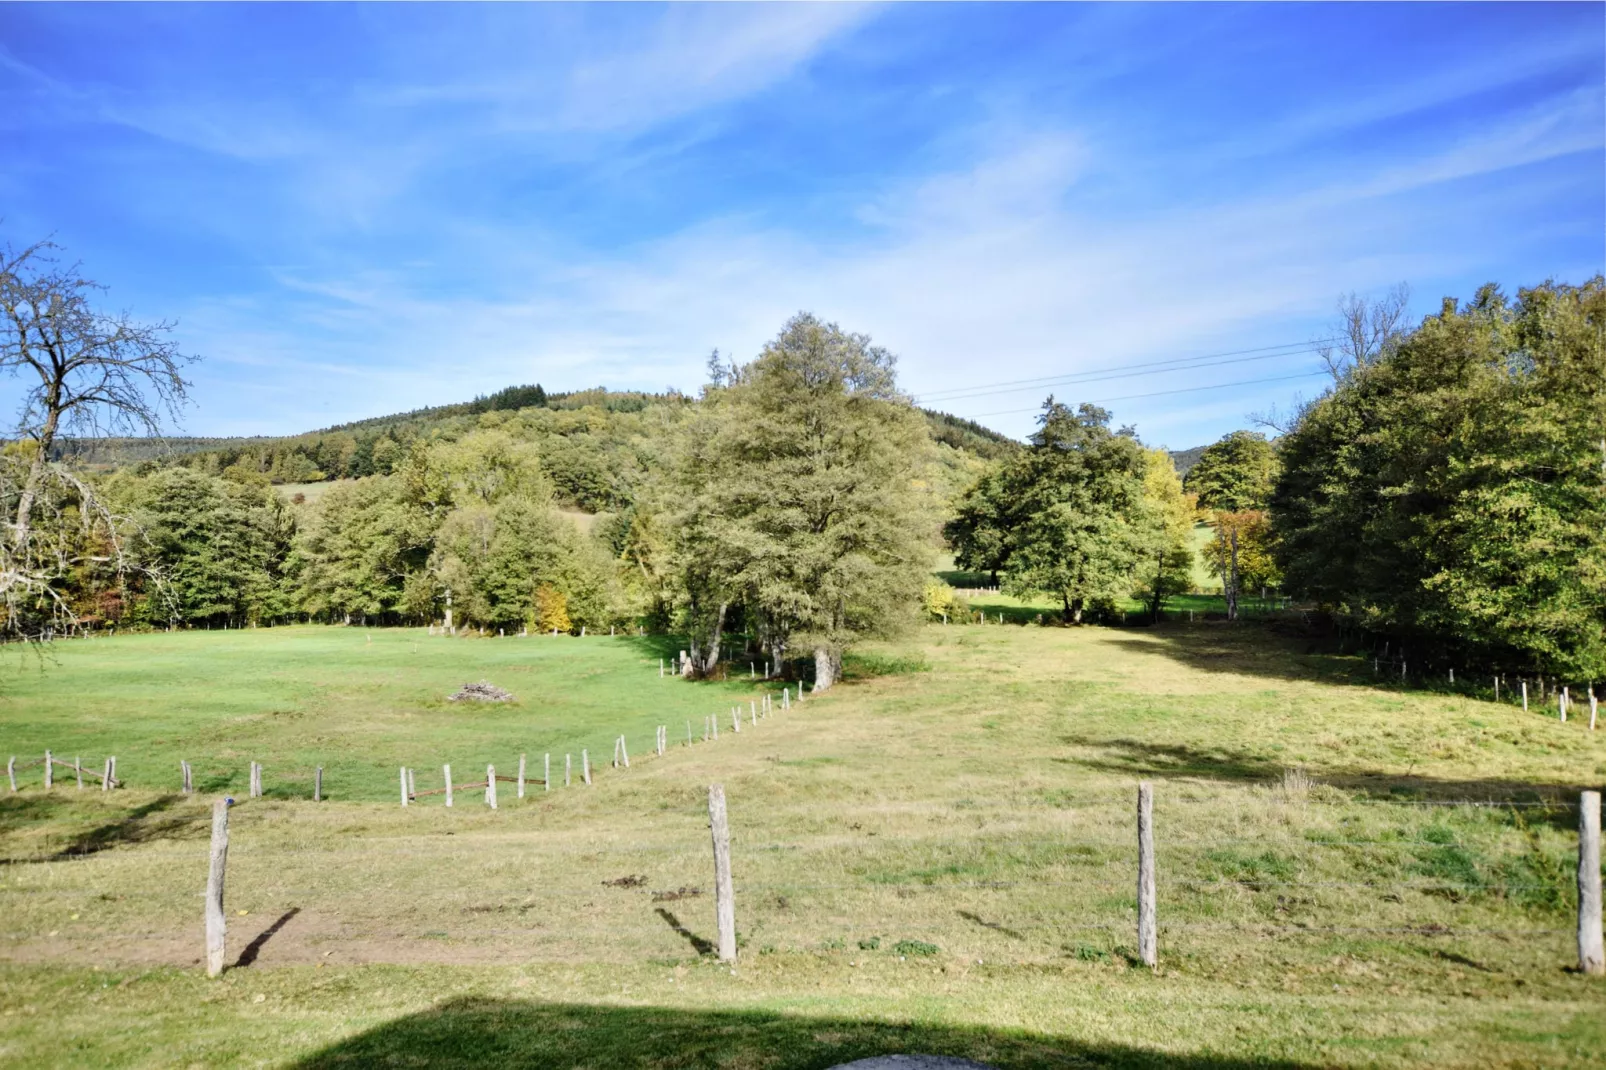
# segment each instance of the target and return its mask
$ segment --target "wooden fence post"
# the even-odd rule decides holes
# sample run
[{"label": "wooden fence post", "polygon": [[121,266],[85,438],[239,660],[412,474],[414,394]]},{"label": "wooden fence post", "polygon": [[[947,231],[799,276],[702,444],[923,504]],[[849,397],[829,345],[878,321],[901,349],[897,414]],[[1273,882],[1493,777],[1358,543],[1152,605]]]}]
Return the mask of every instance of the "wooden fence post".
[{"label": "wooden fence post", "polygon": [[1567,688],[1563,687],[1557,696],[1558,700],[1559,718],[1561,723],[1566,723],[1568,711],[1567,692]]},{"label": "wooden fence post", "polygon": [[83,788],[83,774],[81,756],[75,756],[74,765],[77,789],[81,791]]},{"label": "wooden fence post", "polygon": [[209,868],[204,912],[208,977],[218,977],[223,970],[224,964],[227,922],[223,904],[228,843],[228,803],[226,799],[217,799],[213,805]]},{"label": "wooden fence post", "polygon": [[1522,706],[1524,713],[1528,712],[1528,703],[1527,684],[1525,680],[1520,681],[1522,702]]},{"label": "wooden fence post", "polygon": [[566,752],[565,756],[564,773],[565,778],[564,783],[565,787],[571,786],[572,764],[572,754]]},{"label": "wooden fence post", "polygon": [[417,797],[416,778],[416,770],[411,767],[407,767],[407,790],[410,796],[415,798]]},{"label": "wooden fence post", "polygon": [[406,767],[402,766],[399,773],[401,806],[405,808],[410,805],[410,795],[408,779],[408,771]]},{"label": "wooden fence post", "polygon": [[733,727],[733,732],[740,734],[741,729],[739,711],[739,706],[732,708],[731,712]]},{"label": "wooden fence post", "polygon": [[1598,711],[1598,702],[1592,685],[1589,690],[1590,714],[1590,730],[1594,731],[1596,727]]},{"label": "wooden fence post", "polygon": [[1580,971],[1585,974],[1600,976],[1606,973],[1606,950],[1603,946],[1601,854],[1601,795],[1599,791],[1583,791],[1580,798],[1578,868],[1577,873],[1578,901],[1578,920],[1577,939]]},{"label": "wooden fence post", "polygon": [[544,758],[544,776],[543,780],[544,786],[544,791],[550,792],[551,782],[551,755],[547,751]]},{"label": "wooden fence post", "polygon": [[1152,785],[1148,782],[1140,782],[1138,796],[1138,838],[1139,860],[1138,901],[1138,947],[1141,960],[1152,969],[1157,964],[1156,903],[1154,844],[1153,839],[1153,798]]},{"label": "wooden fence post", "polygon": [[582,748],[582,775],[583,783],[589,786],[592,784],[591,771],[589,764],[588,749]]},{"label": "wooden fence post", "polygon": [[521,799],[525,798],[526,762],[526,755],[521,753],[518,766],[516,798]]},{"label": "wooden fence post", "polygon": [[102,791],[106,792],[111,790],[115,783],[116,757],[109,757],[105,760],[102,787]]},{"label": "wooden fence post", "polygon": [[443,772],[445,792],[445,807],[453,807],[453,790],[450,764],[443,765]]},{"label": "wooden fence post", "polygon": [[181,793],[187,795],[193,792],[192,772],[190,764],[185,760],[181,760]]},{"label": "wooden fence post", "polygon": [[721,961],[733,962],[737,957],[728,819],[723,785],[710,785],[708,802],[715,866],[715,891],[718,956]]},{"label": "wooden fence post", "polygon": [[319,765],[315,770],[313,797],[313,801],[317,802],[321,801],[322,790],[323,768]]},{"label": "wooden fence post", "polygon": [[15,756],[10,756],[8,762],[8,775],[10,791],[14,793],[18,790],[16,782],[15,769]]},{"label": "wooden fence post", "polygon": [[623,760],[623,765],[625,769],[630,769],[630,762],[628,754],[628,750],[625,738],[622,734],[619,739],[620,752]]},{"label": "wooden fence post", "polygon": [[44,787],[47,791],[53,789],[53,769],[52,752],[46,749],[44,763]]},{"label": "wooden fence post", "polygon": [[487,765],[487,783],[485,799],[486,805],[493,810],[497,810],[496,782],[494,765]]},{"label": "wooden fence post", "polygon": [[757,702],[754,700],[750,700],[750,724],[755,727],[758,718],[757,707]]}]

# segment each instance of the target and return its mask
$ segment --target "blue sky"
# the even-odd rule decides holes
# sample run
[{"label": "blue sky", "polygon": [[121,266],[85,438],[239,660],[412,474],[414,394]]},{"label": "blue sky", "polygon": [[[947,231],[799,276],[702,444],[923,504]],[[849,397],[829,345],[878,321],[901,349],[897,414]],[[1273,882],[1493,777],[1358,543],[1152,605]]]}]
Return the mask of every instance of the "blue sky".
[{"label": "blue sky", "polygon": [[[468,397],[513,383],[696,391],[710,349],[748,359],[800,308],[869,334],[899,355],[904,388],[1012,434],[1026,434],[1045,388],[985,393],[994,384],[1306,341],[1323,333],[1339,294],[1410,283],[1418,315],[1492,280],[1512,289],[1548,278],[1578,282],[1606,268],[1606,5],[1584,4],[788,6],[0,5],[0,235],[17,245],[51,234],[111,290],[107,301],[147,319],[176,319],[183,347],[202,357],[184,430],[200,434],[285,433]],[[1294,349],[1239,362],[1053,387],[1063,401],[1101,400],[1152,444],[1195,446],[1321,387],[1314,356]]]}]

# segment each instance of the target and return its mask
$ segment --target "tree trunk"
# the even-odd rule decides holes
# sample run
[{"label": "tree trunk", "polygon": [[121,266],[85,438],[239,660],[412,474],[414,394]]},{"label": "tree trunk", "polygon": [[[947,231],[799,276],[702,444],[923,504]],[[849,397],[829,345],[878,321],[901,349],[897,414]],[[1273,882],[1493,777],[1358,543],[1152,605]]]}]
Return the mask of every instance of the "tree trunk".
[{"label": "tree trunk", "polygon": [[841,654],[824,647],[817,647],[814,652],[815,662],[815,679],[812,691],[817,692],[826,690],[834,685],[841,673]]},{"label": "tree trunk", "polygon": [[724,621],[728,611],[728,603],[722,602],[719,607],[708,646],[705,650],[700,650],[696,636],[692,636],[692,648],[691,653],[693,665],[698,675],[706,677],[711,674],[719,662]]},{"label": "tree trunk", "polygon": [[1078,625],[1082,623],[1085,604],[1085,599],[1081,597],[1077,597],[1071,601],[1070,610],[1072,623]]},{"label": "tree trunk", "polygon": [[1232,621],[1237,620],[1239,579],[1238,570],[1238,544],[1237,531],[1234,529],[1229,532],[1229,574],[1224,592],[1226,598],[1227,620]]}]

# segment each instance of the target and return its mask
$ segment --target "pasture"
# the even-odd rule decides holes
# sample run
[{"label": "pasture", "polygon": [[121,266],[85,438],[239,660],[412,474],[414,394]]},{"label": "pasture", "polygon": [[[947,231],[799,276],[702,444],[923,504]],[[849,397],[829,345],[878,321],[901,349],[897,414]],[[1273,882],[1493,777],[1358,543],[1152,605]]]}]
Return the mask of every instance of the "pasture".
[{"label": "pasture", "polygon": [[[659,644],[639,639],[437,639],[418,631],[305,628],[142,636],[58,644],[54,664],[12,673],[0,703],[0,752],[117,755],[125,788],[108,794],[30,780],[0,805],[0,1062],[117,1065],[461,1065],[819,1067],[880,1051],[938,1050],[1010,1066],[1596,1065],[1606,1044],[1606,988],[1570,970],[1575,790],[1606,779],[1606,734],[1470,694],[1406,690],[1373,680],[1369,662],[1319,654],[1258,624],[1142,629],[928,626],[903,642],[865,649],[842,687],[705,744],[701,718],[755,698],[762,684],[658,679]],[[263,761],[269,794],[231,812],[229,972],[209,983],[199,968],[208,800],[176,795],[178,758],[194,762],[199,788],[243,794],[247,762]],[[594,786],[503,794],[494,813],[473,792],[397,805],[396,766],[416,765],[422,791],[447,760],[467,771],[584,746],[600,768]],[[734,969],[714,962],[705,786],[723,782],[730,801],[741,957]],[[1160,896],[1160,970],[1134,960],[1134,792],[1140,777],[1155,782]],[[517,705],[456,707],[443,696],[482,676],[520,696]],[[619,732],[632,746],[631,770],[605,765]],[[310,802],[310,768],[323,764],[329,802]],[[648,754],[659,723],[671,726],[668,754]]]}]

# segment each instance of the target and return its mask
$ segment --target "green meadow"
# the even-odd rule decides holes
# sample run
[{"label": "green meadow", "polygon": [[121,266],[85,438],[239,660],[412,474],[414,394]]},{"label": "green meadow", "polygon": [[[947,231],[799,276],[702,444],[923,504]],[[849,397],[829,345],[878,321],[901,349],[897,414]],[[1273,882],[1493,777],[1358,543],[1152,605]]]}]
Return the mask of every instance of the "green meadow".
[{"label": "green meadow", "polygon": [[[1571,970],[1576,790],[1606,779],[1606,735],[1473,692],[1412,690],[1372,679],[1370,662],[1327,654],[1262,624],[1142,627],[933,626],[857,653],[842,686],[704,743],[702,717],[757,698],[762,682],[659,679],[656,659],[675,644],[634,638],[441,639],[417,631],[310,628],[133,636],[58,644],[50,662],[12,667],[0,709],[0,751],[117,757],[125,787],[105,795],[62,778],[45,794],[35,766],[0,808],[0,1061],[10,1065],[486,1065],[817,1068],[880,1052],[937,1051],[1010,1067],[1592,1066],[1606,1049],[1606,987]],[[395,768],[416,765],[420,790],[436,785],[441,762],[474,771],[586,747],[599,767],[593,786],[503,788],[494,813],[475,790],[398,805]],[[268,794],[231,810],[228,971],[209,982],[200,968],[209,800],[224,790],[242,796],[251,759],[264,762]],[[705,787],[718,781],[730,799],[740,955],[734,968],[715,961]],[[1135,786],[1155,783],[1161,967],[1146,970],[1135,957]],[[515,705],[456,705],[444,696],[481,677],[516,693]],[[177,795],[179,758],[195,763],[201,795]],[[618,733],[632,746],[629,771],[606,764]],[[322,764],[329,801],[310,801],[311,767]],[[659,723],[672,726],[667,755],[648,753]]]}]

